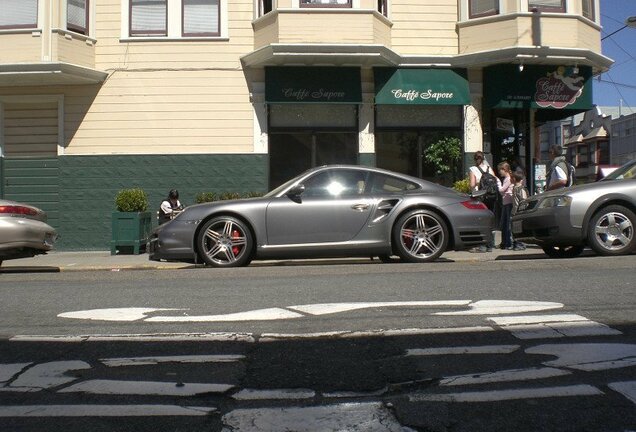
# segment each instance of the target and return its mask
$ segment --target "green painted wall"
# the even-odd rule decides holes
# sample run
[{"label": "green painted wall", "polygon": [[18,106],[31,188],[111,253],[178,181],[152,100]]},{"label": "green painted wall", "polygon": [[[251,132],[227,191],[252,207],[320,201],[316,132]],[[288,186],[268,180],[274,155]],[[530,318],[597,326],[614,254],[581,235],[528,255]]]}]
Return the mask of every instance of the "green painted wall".
[{"label": "green painted wall", "polygon": [[240,192],[266,192],[268,175],[268,155],[238,155],[200,154],[194,155],[77,156],[59,156],[60,192],[60,218],[56,227],[61,237],[56,245],[57,250],[108,250],[111,238],[111,213],[115,208],[114,200],[118,191],[125,188],[140,187],[146,191],[150,204],[149,210],[154,214],[170,189],[175,188],[180,191],[180,201],[185,205],[193,204],[199,192]]},{"label": "green painted wall", "polygon": [[0,158],[0,198],[31,204],[46,211],[49,224],[53,226],[59,225],[60,216],[59,189],[59,160],[55,158]]}]

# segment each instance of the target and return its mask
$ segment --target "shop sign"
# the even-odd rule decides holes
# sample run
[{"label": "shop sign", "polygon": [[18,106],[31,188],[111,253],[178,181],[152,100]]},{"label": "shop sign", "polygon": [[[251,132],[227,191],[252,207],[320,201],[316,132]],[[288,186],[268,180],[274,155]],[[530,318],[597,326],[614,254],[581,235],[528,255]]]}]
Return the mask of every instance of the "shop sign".
[{"label": "shop sign", "polygon": [[376,93],[375,104],[406,104],[465,105],[470,103],[468,83],[464,71],[445,69],[412,69],[374,68],[374,74]]},{"label": "shop sign", "polygon": [[486,68],[484,74],[486,107],[495,108],[528,108],[558,110],[573,110],[584,111],[590,109],[592,105],[592,72],[590,67],[542,66],[526,66],[521,72],[516,65],[500,65]]},{"label": "shop sign", "polygon": [[496,126],[497,130],[509,132],[514,132],[514,121],[509,119],[500,118],[496,118]]},{"label": "shop sign", "polygon": [[352,67],[266,67],[266,102],[271,103],[361,103],[361,82],[360,69]]},{"label": "shop sign", "polygon": [[574,72],[574,68],[559,67],[558,69],[540,78],[536,82],[536,90],[534,98],[538,106],[544,108],[551,108],[562,109],[575,103],[578,98],[582,95],[582,91],[585,79]]}]

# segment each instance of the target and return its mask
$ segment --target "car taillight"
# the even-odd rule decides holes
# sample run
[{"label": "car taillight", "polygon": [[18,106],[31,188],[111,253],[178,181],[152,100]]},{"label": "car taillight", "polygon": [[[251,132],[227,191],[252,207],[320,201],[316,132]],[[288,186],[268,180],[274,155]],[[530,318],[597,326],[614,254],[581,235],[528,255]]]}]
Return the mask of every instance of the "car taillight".
[{"label": "car taillight", "polygon": [[473,210],[486,210],[488,209],[486,205],[483,202],[474,200],[468,200],[470,201],[465,201],[461,202],[462,205],[467,208]]},{"label": "car taillight", "polygon": [[29,207],[12,205],[7,205],[3,206],[0,206],[0,214],[16,214],[30,216],[35,216],[38,214],[37,210]]}]

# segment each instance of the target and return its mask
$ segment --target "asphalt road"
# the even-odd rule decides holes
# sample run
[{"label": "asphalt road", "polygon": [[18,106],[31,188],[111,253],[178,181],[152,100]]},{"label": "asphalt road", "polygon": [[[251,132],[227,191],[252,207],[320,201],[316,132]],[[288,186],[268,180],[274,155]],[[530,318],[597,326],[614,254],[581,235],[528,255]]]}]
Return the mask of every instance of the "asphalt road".
[{"label": "asphalt road", "polygon": [[162,271],[76,272],[45,274],[2,274],[0,278],[0,430],[129,431],[469,431],[482,430],[627,431],[636,429],[636,306],[635,283],[636,256],[614,258],[587,257],[568,260],[533,259],[469,263],[440,262],[428,265],[370,263]]}]

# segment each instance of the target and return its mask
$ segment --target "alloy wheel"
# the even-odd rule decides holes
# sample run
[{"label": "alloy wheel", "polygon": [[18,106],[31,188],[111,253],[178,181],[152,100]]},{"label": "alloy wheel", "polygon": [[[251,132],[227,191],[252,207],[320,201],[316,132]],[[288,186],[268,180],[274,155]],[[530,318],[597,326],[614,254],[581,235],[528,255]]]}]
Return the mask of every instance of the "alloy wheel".
[{"label": "alloy wheel", "polygon": [[199,236],[199,244],[202,257],[207,264],[218,267],[232,267],[245,265],[249,262],[251,250],[252,242],[250,231],[247,228],[241,221],[230,217],[220,217],[207,222],[202,229]]}]

